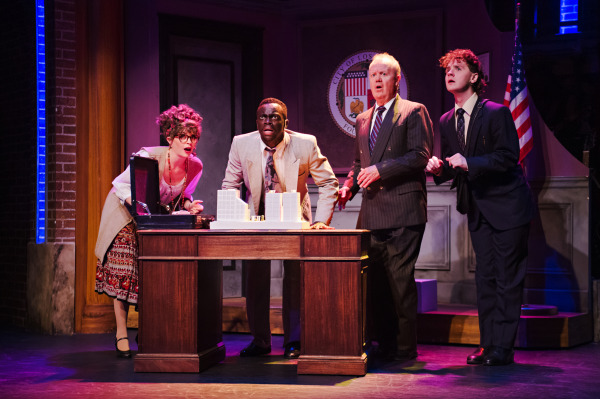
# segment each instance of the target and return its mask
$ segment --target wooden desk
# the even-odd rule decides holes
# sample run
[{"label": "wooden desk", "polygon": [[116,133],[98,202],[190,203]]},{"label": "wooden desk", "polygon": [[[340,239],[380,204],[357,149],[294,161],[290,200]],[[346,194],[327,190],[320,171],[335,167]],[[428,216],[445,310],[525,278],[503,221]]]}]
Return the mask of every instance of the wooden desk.
[{"label": "wooden desk", "polygon": [[222,341],[222,276],[221,259],[295,259],[301,261],[301,329],[301,355],[298,361],[298,374],[366,375],[367,357],[363,350],[365,335],[366,262],[370,238],[367,230],[298,230],[286,231],[236,230],[217,231],[199,230],[139,230],[140,299],[139,304],[139,350],[134,361],[136,372],[198,372],[225,359],[225,348]]}]

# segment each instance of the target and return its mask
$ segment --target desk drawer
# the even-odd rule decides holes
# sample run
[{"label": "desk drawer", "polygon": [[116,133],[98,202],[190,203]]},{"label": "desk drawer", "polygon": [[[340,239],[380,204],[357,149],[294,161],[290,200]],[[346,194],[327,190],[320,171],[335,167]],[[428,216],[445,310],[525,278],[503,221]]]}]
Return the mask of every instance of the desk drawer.
[{"label": "desk drawer", "polygon": [[139,234],[139,257],[158,257],[162,258],[171,256],[182,257],[197,257],[196,235],[182,235],[178,234],[168,235],[147,235]]},{"label": "desk drawer", "polygon": [[198,258],[215,259],[296,259],[300,258],[300,237],[288,235],[251,234],[247,235],[232,235],[198,236]]}]

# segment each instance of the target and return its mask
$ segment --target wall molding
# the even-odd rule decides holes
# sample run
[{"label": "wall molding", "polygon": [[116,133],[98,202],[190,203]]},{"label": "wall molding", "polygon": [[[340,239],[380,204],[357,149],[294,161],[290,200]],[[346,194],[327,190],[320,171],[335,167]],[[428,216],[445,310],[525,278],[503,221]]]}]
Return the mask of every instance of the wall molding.
[{"label": "wall molding", "polygon": [[[532,223],[529,241],[530,251],[524,299],[527,303],[553,304],[562,311],[585,312],[589,310],[589,295],[590,291],[588,234],[589,226],[588,181],[586,177],[552,177],[542,180],[532,180],[530,185],[537,200],[539,211]],[[467,225],[467,218],[456,211],[456,195],[449,182],[439,185],[428,182],[428,221],[415,273],[417,278],[432,278],[438,280],[438,298],[440,302],[475,304],[475,276],[476,262]],[[362,198],[360,191],[352,201],[348,202],[344,211],[335,211],[332,225],[337,228],[355,228]],[[313,185],[309,187],[312,202],[315,206],[318,195],[317,187]]]}]

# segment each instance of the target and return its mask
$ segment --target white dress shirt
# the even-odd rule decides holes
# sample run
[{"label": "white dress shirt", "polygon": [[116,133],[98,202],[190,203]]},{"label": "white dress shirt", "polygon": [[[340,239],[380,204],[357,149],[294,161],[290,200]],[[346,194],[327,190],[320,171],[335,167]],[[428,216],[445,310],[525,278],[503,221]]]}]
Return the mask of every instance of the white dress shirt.
[{"label": "white dress shirt", "polygon": [[455,129],[457,128],[456,123],[457,125],[457,115],[456,111],[461,108],[465,111],[463,115],[465,124],[464,126],[465,132],[464,130],[465,145],[467,141],[467,136],[468,128],[471,116],[478,99],[478,95],[475,93],[462,105],[464,106],[460,107],[455,103],[455,114],[454,112],[455,120]]},{"label": "white dress shirt", "polygon": [[[385,118],[392,105],[396,98],[395,95],[392,99],[387,102],[384,106],[386,108],[382,114],[382,123]],[[373,113],[373,116],[371,120],[371,126],[369,132],[371,132],[375,123],[377,112],[377,108],[379,107],[376,103],[375,105],[375,109]]]}]

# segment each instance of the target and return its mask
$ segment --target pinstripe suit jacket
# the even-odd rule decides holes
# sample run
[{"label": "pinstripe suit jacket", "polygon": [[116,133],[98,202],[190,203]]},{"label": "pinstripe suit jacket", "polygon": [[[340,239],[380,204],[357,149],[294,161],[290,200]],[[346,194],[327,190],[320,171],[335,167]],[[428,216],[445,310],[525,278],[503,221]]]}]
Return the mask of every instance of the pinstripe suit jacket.
[{"label": "pinstripe suit jacket", "polygon": [[374,182],[363,191],[363,198],[357,227],[372,230],[397,228],[427,223],[427,204],[425,167],[432,153],[433,141],[433,132],[431,120],[425,105],[401,99],[397,94],[392,110],[388,111],[378,134],[372,156],[368,146],[371,122],[376,107],[371,108],[357,117],[355,128],[356,133],[354,162],[345,185],[351,188],[352,197],[360,190],[355,178],[362,169],[374,164],[379,171],[380,179]]}]

